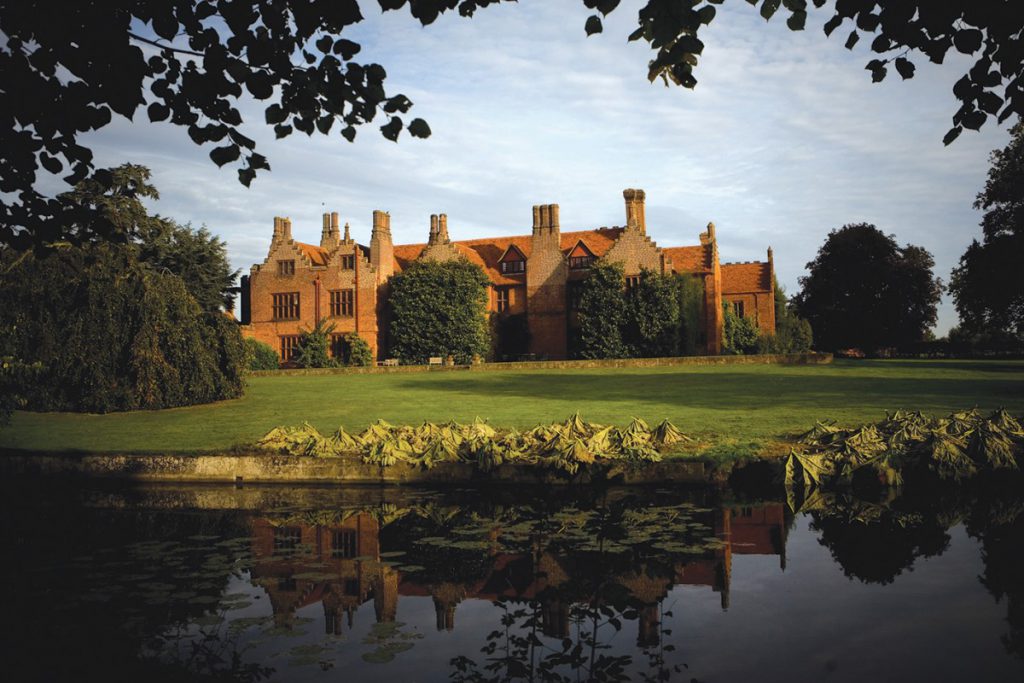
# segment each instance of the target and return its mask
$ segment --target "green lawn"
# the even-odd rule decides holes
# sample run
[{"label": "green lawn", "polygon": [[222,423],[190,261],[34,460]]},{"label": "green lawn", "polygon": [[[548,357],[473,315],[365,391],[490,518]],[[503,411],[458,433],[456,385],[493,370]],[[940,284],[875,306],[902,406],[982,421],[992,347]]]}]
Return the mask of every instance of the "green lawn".
[{"label": "green lawn", "polygon": [[577,410],[591,422],[625,424],[634,415],[653,423],[667,417],[686,433],[741,439],[778,439],[805,429],[821,418],[851,424],[881,419],[884,411],[900,408],[939,413],[974,406],[988,411],[1002,406],[1017,414],[1024,413],[1024,361],[840,361],[822,366],[735,365],[627,369],[485,372],[435,372],[418,374],[252,377],[244,398],[219,404],[170,410],[101,415],[16,413],[10,426],[0,429],[0,447],[54,451],[166,452],[215,450],[252,442],[273,427],[308,421],[326,433],[340,425],[357,431],[379,417],[395,424],[485,418],[495,425],[520,427],[560,420]]}]

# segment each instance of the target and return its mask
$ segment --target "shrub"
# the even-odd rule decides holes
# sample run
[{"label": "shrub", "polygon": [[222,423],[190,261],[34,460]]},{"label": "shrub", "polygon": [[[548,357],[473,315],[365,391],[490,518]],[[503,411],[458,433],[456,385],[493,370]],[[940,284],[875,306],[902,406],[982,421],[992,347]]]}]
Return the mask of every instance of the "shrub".
[{"label": "shrub", "polygon": [[702,277],[678,273],[675,277],[677,299],[679,308],[679,346],[678,351],[680,355],[694,355],[703,348],[706,341],[704,331],[705,305],[705,291]]},{"label": "shrub", "polygon": [[322,368],[335,367],[337,364],[330,354],[330,336],[335,328],[334,324],[329,324],[322,317],[311,330],[300,330],[298,343],[293,360],[296,366],[303,368]]},{"label": "shrub", "polygon": [[361,367],[372,366],[374,362],[374,358],[369,344],[360,336],[354,332],[345,335],[344,340],[345,344],[344,349],[345,354],[344,361],[345,365]]},{"label": "shrub", "polygon": [[466,259],[446,262],[416,262],[403,272],[391,277],[389,303],[392,314],[390,330],[390,355],[401,359],[403,363],[423,363],[430,357],[452,355],[458,363],[468,363],[474,355],[486,356],[490,347],[487,325],[487,306],[490,281],[481,269]]},{"label": "shrub", "polygon": [[626,298],[627,304],[622,334],[629,357],[663,357],[675,355],[678,351],[680,318],[680,310],[673,279],[647,270],[642,270],[638,280],[628,292]]},{"label": "shrub", "polygon": [[723,327],[723,342],[722,346],[723,354],[742,354],[751,353],[757,350],[758,346],[759,331],[750,319],[737,315],[729,302],[723,301],[722,305],[724,314]]},{"label": "shrub", "polygon": [[580,285],[579,324],[574,340],[576,354],[583,359],[627,358],[629,354],[622,337],[622,330],[626,321],[626,301],[624,287],[624,271],[620,264],[597,263],[593,266],[589,275]]},{"label": "shrub", "polygon": [[245,364],[248,370],[274,370],[279,368],[279,359],[276,351],[269,345],[253,338],[244,338],[243,342],[244,346],[246,360]]}]

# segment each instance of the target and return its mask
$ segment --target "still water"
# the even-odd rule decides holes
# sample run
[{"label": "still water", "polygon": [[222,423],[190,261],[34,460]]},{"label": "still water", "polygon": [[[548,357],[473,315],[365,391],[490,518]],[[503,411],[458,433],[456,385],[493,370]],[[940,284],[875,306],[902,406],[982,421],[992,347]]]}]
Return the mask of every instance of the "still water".
[{"label": "still water", "polygon": [[2,586],[4,679],[9,681],[168,680],[307,681],[662,680],[699,681],[1024,681],[1024,501],[1018,484],[910,498],[893,494],[869,502],[850,496],[815,496],[801,505],[720,490],[616,489],[569,494],[550,491],[207,487],[75,488],[20,484],[4,486]]}]

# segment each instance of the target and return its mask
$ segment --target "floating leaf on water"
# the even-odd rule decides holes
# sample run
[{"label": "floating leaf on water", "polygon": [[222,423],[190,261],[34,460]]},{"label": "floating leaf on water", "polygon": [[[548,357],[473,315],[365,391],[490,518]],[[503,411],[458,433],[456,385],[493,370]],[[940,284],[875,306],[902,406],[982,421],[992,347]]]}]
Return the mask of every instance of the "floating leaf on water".
[{"label": "floating leaf on water", "polygon": [[399,557],[407,554],[406,551],[389,551],[387,552],[380,553],[380,557],[385,558]]},{"label": "floating leaf on water", "polygon": [[396,654],[409,650],[414,646],[414,643],[406,641],[401,641],[397,642],[391,642],[381,645],[371,652],[362,654],[362,660],[371,663],[387,663],[394,659]]},{"label": "floating leaf on water", "polygon": [[212,614],[214,615],[204,615],[194,619],[193,623],[201,627],[216,626],[222,623],[224,620],[223,616]]}]

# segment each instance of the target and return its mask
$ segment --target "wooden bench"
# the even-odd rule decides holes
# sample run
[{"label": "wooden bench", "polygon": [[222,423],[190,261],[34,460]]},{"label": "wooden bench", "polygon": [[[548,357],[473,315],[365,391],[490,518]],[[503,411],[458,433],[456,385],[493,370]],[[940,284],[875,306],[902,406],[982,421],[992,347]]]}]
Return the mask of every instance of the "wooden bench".
[{"label": "wooden bench", "polygon": [[442,365],[443,361],[442,357],[430,357],[428,360],[428,364],[431,365]]}]

